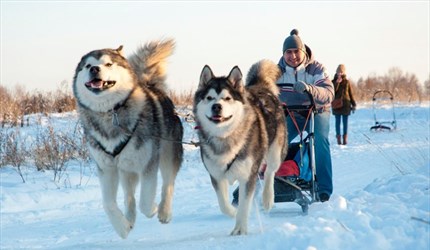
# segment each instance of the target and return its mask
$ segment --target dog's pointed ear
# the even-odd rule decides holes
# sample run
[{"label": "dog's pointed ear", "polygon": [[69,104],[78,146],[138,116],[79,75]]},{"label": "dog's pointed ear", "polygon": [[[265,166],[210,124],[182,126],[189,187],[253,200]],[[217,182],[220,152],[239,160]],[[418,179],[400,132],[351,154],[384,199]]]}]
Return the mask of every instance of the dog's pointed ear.
[{"label": "dog's pointed ear", "polygon": [[123,57],[124,57],[123,46],[124,45],[120,45],[115,51],[120,55]]},{"label": "dog's pointed ear", "polygon": [[228,79],[229,81],[235,89],[240,90],[242,90],[243,86],[242,80],[243,76],[241,71],[238,66],[234,66],[230,72],[228,76]]},{"label": "dog's pointed ear", "polygon": [[214,78],[214,75],[211,69],[208,65],[205,65],[204,68],[203,68],[200,76],[199,89],[206,86],[209,81],[213,78]]}]

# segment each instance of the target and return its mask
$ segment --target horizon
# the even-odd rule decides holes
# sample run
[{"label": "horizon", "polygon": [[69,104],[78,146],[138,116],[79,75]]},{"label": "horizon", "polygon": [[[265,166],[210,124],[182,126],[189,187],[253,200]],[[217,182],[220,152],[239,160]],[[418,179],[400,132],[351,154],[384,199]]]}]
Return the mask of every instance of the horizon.
[{"label": "horizon", "polygon": [[130,55],[139,45],[155,39],[172,38],[176,40],[176,50],[167,60],[167,85],[171,91],[189,91],[197,88],[199,75],[204,65],[209,65],[216,75],[225,75],[237,64],[244,73],[254,63],[262,59],[269,59],[277,63],[282,54],[281,48],[284,40],[295,27],[303,41],[311,48],[316,60],[323,64],[331,78],[334,74],[338,64],[345,64],[348,77],[355,82],[361,77],[386,75],[391,68],[399,68],[403,73],[414,74],[422,85],[429,77],[429,1],[393,2],[276,2],[222,1],[198,2],[192,1],[174,2],[170,1],[152,2],[133,1],[123,2],[49,2],[1,1],[1,85],[9,88],[18,85],[30,90],[56,91],[64,81],[71,87],[76,66],[83,55],[92,50],[123,45],[125,54]]}]

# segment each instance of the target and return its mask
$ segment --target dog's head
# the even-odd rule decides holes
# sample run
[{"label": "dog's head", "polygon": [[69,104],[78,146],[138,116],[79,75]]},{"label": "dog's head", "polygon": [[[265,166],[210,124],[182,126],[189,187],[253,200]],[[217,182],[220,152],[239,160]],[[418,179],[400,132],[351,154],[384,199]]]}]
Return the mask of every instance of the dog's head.
[{"label": "dog's head", "polygon": [[203,69],[200,76],[200,81],[198,89],[195,94],[194,99],[194,111],[199,122],[205,129],[211,130],[219,136],[224,133],[223,128],[228,129],[239,123],[242,118],[244,111],[244,107],[246,99],[245,94],[245,90],[242,79],[242,74],[240,70],[237,66],[233,67],[233,68],[227,77],[215,77],[210,67],[206,65]]},{"label": "dog's head", "polygon": [[74,77],[73,90],[76,98],[79,104],[96,111],[106,111],[111,109],[118,103],[126,99],[136,85],[136,77],[128,62],[122,52],[122,45],[117,49],[105,49],[92,51],[83,56],[76,69]]}]

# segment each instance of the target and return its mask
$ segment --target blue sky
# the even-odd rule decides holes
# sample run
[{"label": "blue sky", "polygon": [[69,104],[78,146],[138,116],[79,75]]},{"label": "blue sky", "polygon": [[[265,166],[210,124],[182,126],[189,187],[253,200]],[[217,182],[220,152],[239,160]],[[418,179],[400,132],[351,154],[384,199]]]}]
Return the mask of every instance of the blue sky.
[{"label": "blue sky", "polygon": [[297,28],[302,39],[313,51],[316,59],[324,64],[329,74],[333,75],[339,62],[345,64],[350,78],[355,81],[373,74],[385,75],[392,66],[417,76],[421,83],[429,78],[429,1],[332,1],[328,2],[294,1],[120,1],[1,1],[1,85],[13,88],[17,83],[31,90],[56,90],[64,80],[71,86],[75,68],[83,54],[95,49],[124,47],[126,55],[132,53],[138,45],[158,38],[174,38],[177,42],[175,53],[168,59],[168,88],[179,91],[195,90],[201,70],[205,64],[210,65],[216,75],[225,75],[237,64],[245,74],[253,63],[263,58],[278,61],[282,53],[282,45],[285,38],[293,28]]}]

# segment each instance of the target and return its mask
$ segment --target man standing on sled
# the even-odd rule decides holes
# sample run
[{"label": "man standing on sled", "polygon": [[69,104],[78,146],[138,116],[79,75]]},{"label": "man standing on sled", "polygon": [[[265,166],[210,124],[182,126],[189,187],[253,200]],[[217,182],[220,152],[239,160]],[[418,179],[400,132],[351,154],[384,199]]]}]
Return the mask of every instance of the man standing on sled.
[{"label": "man standing on sled", "polygon": [[[289,83],[294,85],[294,90],[299,95],[308,92],[314,97],[317,112],[314,119],[316,176],[318,184],[318,194],[317,198],[322,202],[328,201],[333,191],[332,172],[332,166],[329,139],[330,111],[331,103],[334,96],[334,88],[323,65],[313,59],[313,55],[309,47],[303,43],[296,29],[293,29],[290,34],[285,40],[283,44],[283,55],[280,59],[278,64],[283,73],[277,82],[279,84]],[[290,142],[299,134],[290,116],[287,117],[288,140]],[[305,117],[296,117],[296,122],[299,127],[303,127],[306,121]],[[280,100],[287,102],[289,100]]]}]

